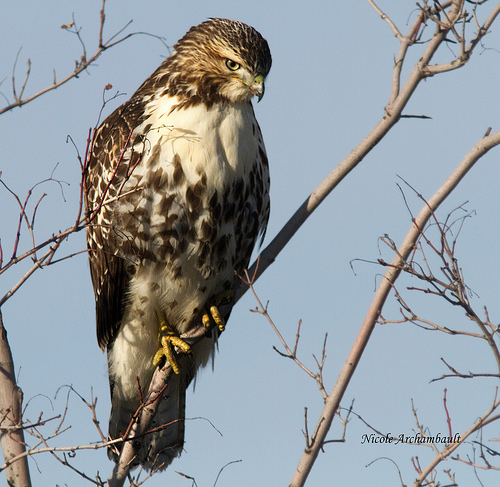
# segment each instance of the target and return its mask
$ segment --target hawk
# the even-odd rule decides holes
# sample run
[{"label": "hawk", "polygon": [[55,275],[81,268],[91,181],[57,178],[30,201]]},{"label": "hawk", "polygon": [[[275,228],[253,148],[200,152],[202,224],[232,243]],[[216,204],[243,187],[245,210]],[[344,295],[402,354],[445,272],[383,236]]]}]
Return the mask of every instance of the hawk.
[{"label": "hawk", "polygon": [[[132,97],[109,116],[95,133],[85,174],[84,187],[88,219],[87,236],[91,276],[95,292],[98,345],[107,351],[112,407],[109,425],[109,438],[119,438],[126,433],[134,413],[140,405],[141,391],[147,391],[155,368],[168,360],[176,373],[168,385],[151,428],[156,430],[143,438],[134,463],[149,469],[163,469],[182,451],[184,438],[185,391],[198,369],[206,364],[212,355],[218,330],[214,330],[212,340],[204,340],[190,348],[178,337],[202,320],[207,325],[216,323],[221,330],[228,315],[221,317],[217,307],[238,282],[236,274],[246,268],[258,237],[264,235],[269,215],[269,177],[268,162],[262,136],[251,102],[252,97],[263,98],[265,79],[271,67],[271,56],[267,41],[253,28],[239,21],[215,18],[193,27],[175,44],[173,52],[139,88]],[[173,353],[174,344],[189,353]]]}]

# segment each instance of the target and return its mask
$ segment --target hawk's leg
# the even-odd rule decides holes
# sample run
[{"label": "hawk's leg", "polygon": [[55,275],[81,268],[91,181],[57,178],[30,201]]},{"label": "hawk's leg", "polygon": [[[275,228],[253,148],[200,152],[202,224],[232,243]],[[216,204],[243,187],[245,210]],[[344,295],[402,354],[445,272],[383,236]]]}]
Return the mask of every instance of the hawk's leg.
[{"label": "hawk's leg", "polygon": [[210,317],[217,326],[221,332],[225,330],[225,320],[221,315],[219,311],[218,306],[229,301],[234,295],[233,290],[228,290],[221,294],[216,297],[216,304],[209,307],[207,311],[202,315],[202,321],[205,327],[208,328],[212,325]]},{"label": "hawk's leg", "polygon": [[160,329],[159,336],[160,346],[153,359],[153,365],[158,365],[161,361],[163,357],[169,362],[175,374],[180,374],[180,368],[176,359],[173,347],[178,347],[183,353],[190,353],[191,350],[189,345],[181,339],[173,328],[167,323],[163,313],[157,313]]}]

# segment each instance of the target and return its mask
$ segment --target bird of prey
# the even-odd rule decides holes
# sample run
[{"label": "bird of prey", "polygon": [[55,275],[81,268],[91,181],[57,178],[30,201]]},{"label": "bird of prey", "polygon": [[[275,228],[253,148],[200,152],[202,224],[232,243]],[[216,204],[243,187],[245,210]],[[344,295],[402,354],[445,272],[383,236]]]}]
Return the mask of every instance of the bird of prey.
[{"label": "bird of prey", "polygon": [[[134,463],[149,469],[163,469],[182,451],[184,438],[185,391],[200,366],[204,366],[212,355],[215,340],[204,340],[190,348],[178,337],[201,321],[215,330],[215,338],[229,315],[222,316],[217,307],[231,292],[237,282],[237,273],[246,268],[258,237],[264,235],[269,215],[269,168],[262,136],[251,102],[254,96],[260,100],[264,94],[264,82],[271,66],[271,56],[267,41],[253,28],[239,21],[215,18],[193,27],[175,44],[173,52],[139,88],[132,97],[109,116],[95,132],[85,173],[84,188],[88,219],[87,234],[91,276],[95,292],[98,345],[107,352],[112,404],[109,427],[109,438],[119,438],[126,433],[133,415],[140,405],[141,391],[147,392],[155,367],[169,361],[175,373],[167,387],[151,428],[156,430],[142,438]],[[182,353],[176,354],[173,346],[181,347]]]}]

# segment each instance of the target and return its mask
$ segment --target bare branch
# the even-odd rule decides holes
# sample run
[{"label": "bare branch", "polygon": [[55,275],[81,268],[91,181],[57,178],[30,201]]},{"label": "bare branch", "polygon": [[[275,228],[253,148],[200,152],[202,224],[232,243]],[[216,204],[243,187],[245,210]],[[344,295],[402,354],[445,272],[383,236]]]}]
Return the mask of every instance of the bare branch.
[{"label": "bare branch", "polygon": [[[367,136],[344,158],[303,203],[271,242],[260,254],[260,263],[258,269],[255,263],[249,269],[250,274],[256,272],[256,279],[266,270],[304,222],[330,193],[364,158],[379,142],[399,120],[405,107],[419,84],[426,76],[423,72],[446,37],[447,29],[442,29],[437,32],[426,47],[420,59],[414,67],[403,88],[399,91],[399,74],[394,75],[398,80],[393,79],[393,90],[384,115]],[[399,72],[408,47],[419,28],[421,22],[418,18],[408,32],[405,43],[396,61],[397,72]],[[453,12],[449,14],[451,19],[458,19],[461,13],[456,11],[460,2],[454,0],[451,4]],[[235,294],[237,300],[247,291],[241,282]],[[494,18],[489,21],[488,26],[493,22]],[[453,26],[448,25],[448,31]]]},{"label": "bare branch", "polygon": [[31,482],[28,465],[26,456],[20,461],[13,462],[13,460],[26,452],[25,446],[23,429],[21,424],[22,398],[22,392],[16,383],[13,359],[7,338],[7,334],[3,324],[1,311],[0,314],[0,409],[0,444],[3,454],[5,462],[12,462],[6,470],[8,485],[21,485],[25,487],[31,486]]},{"label": "bare branch", "polygon": [[[311,377],[315,379],[317,378],[317,374],[315,374],[308,369],[296,356],[291,350],[267,311],[267,307],[264,307],[253,286],[253,282],[250,278],[247,270],[245,270],[245,275],[246,277],[245,284],[249,286],[249,288],[253,294],[258,303],[259,307],[253,311],[257,312],[265,316],[268,321],[288,354],[284,354],[273,347],[275,351],[279,353],[281,356],[292,359],[299,367]],[[298,331],[296,341],[295,348],[297,347],[298,339]]]},{"label": "bare branch", "polygon": [[[448,63],[431,66],[427,66],[424,71],[425,76],[431,76],[456,69],[461,67],[468,62],[475,48],[489,32],[489,29],[500,13],[500,3],[492,11],[483,25],[478,27],[478,31],[468,45],[465,47],[465,40],[463,36],[461,37],[457,36],[464,44],[461,48],[460,53],[455,60]],[[452,19],[450,23],[454,20]]]},{"label": "bare branch", "polygon": [[397,37],[402,43],[404,38],[403,37],[401,33],[395,24],[390,18],[387,14],[386,14],[377,6],[373,0],[368,0],[368,2],[377,13],[390,27],[396,37]]},{"label": "bare branch", "polygon": [[413,250],[415,245],[421,234],[421,230],[426,224],[440,205],[478,160],[492,148],[500,143],[500,131],[491,135],[483,137],[466,156],[452,174],[424,206],[419,213],[406,237],[398,250],[377,291],[358,335],[339,375],[336,384],[325,402],[325,406],[318,421],[315,441],[309,450],[305,450],[290,484],[293,487],[303,486],[325,439],[344,393],[359,362],[389,293],[400,273],[400,270]]},{"label": "bare branch", "polygon": [[416,481],[414,482],[413,487],[421,487],[422,485],[426,485],[426,479],[431,474],[438,464],[447,459],[468,437],[488,424],[500,419],[500,415],[492,416],[493,412],[500,406],[500,399],[495,398],[495,399],[491,407],[467,430],[460,435],[460,441],[456,443],[451,443],[444,447],[442,451],[438,451],[435,457],[426,468],[421,470],[420,474]]},{"label": "bare branch", "polygon": [[92,56],[87,57],[87,52],[79,31],[75,26],[74,21],[70,25],[62,27],[76,35],[81,43],[83,51],[80,60],[75,60],[75,69],[61,80],[57,82],[54,72],[54,79],[52,84],[30,96],[22,99],[31,71],[31,61],[28,59],[28,68],[19,95],[17,95],[15,84],[15,70],[20,51],[17,54],[12,79],[14,102],[0,109],[0,115],[13,109],[13,108],[20,107],[36,99],[45,94],[58,88],[74,78],[77,78],[80,73],[88,69],[100,56],[105,51],[121,43],[134,36],[141,35],[147,35],[159,39],[163,42],[163,38],[144,32],[136,32],[130,33],[116,40],[115,39],[130,25],[131,21],[127,23],[124,27],[114,34],[105,42],[103,42],[103,31],[105,19],[105,15],[104,11],[105,5],[105,0],[103,0],[100,14],[99,37],[98,47]]}]

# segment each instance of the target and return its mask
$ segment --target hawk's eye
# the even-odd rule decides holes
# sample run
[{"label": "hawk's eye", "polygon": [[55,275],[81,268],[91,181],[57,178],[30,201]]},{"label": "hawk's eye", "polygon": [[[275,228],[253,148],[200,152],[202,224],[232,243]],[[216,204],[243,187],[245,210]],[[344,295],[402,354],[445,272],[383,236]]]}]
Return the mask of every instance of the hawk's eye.
[{"label": "hawk's eye", "polygon": [[227,59],[226,61],[226,65],[229,70],[234,71],[238,70],[240,68],[240,64],[230,59]]}]

